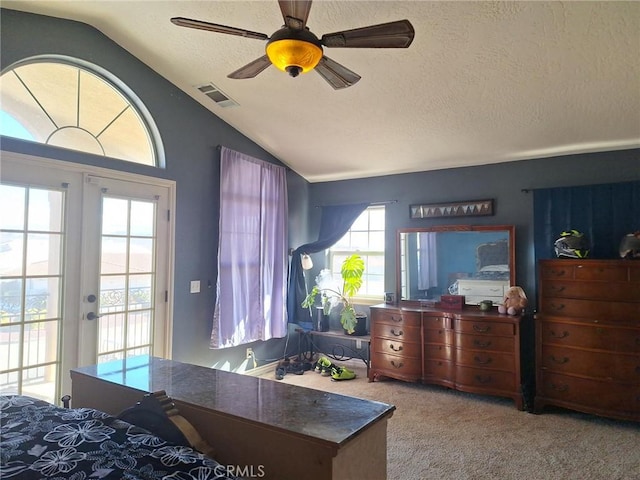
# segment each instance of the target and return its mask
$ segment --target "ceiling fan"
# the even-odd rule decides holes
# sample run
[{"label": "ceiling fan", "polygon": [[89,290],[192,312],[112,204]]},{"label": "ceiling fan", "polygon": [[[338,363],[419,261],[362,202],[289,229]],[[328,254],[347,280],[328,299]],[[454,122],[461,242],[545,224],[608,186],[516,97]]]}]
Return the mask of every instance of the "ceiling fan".
[{"label": "ceiling fan", "polygon": [[347,88],[361,79],[359,75],[324,55],[322,47],[335,48],[407,48],[412,42],[415,32],[408,19],[326,34],[319,38],[311,32],[306,25],[312,1],[278,0],[279,6],[285,22],[284,26],[270,36],[258,32],[181,17],[171,18],[171,22],[179,26],[267,41],[266,54],[233,72],[227,76],[233,79],[253,78],[272,64],[294,77],[315,69],[334,89]]}]

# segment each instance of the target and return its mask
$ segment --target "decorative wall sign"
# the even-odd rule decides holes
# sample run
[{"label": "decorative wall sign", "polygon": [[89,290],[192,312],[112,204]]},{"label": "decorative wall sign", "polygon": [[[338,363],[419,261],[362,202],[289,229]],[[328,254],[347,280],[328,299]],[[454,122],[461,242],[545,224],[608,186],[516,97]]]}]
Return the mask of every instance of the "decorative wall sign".
[{"label": "decorative wall sign", "polygon": [[410,218],[432,218],[458,216],[476,216],[493,215],[493,199],[483,200],[437,204],[410,205]]}]

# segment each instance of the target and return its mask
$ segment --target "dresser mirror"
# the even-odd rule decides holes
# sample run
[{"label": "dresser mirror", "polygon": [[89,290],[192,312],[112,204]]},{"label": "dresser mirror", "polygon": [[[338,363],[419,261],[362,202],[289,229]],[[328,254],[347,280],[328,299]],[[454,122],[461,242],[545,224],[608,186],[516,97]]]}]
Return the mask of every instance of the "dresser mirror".
[{"label": "dresser mirror", "polygon": [[464,295],[466,304],[477,305],[484,300],[500,303],[507,288],[515,283],[515,226],[479,226],[457,225],[401,229],[397,233],[397,298],[402,302],[418,303],[423,302],[438,301],[442,295]]}]

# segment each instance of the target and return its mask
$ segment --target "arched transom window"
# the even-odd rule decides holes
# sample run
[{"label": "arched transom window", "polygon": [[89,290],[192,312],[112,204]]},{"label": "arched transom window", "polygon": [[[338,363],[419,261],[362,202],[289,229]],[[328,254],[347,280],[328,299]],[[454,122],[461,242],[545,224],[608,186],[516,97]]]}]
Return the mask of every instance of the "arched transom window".
[{"label": "arched transom window", "polygon": [[130,95],[126,96],[115,84],[106,80],[104,76],[79,65],[50,59],[25,62],[14,66],[0,75],[0,134],[8,136],[152,166],[164,167],[158,136],[148,115],[143,115],[141,102],[137,101]]}]

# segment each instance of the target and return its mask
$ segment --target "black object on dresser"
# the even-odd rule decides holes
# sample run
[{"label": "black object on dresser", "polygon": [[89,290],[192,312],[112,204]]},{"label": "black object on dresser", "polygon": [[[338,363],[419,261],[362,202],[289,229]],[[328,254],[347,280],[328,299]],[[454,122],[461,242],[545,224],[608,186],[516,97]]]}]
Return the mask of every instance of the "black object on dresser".
[{"label": "black object on dresser", "polygon": [[631,260],[585,260],[558,259],[539,261],[539,310],[536,316],[536,393],[533,410],[540,413],[547,404],[617,419],[640,421],[640,262]]}]

